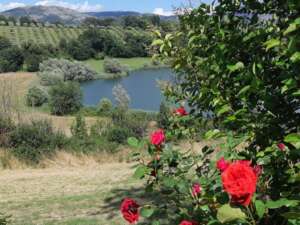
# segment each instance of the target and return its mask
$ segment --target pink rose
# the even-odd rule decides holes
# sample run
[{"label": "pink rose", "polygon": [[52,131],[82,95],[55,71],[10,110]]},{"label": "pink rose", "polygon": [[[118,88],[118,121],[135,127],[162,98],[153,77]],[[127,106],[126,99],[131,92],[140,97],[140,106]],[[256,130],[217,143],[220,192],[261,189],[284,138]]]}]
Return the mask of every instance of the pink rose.
[{"label": "pink rose", "polygon": [[284,146],[286,145],[282,143],[278,143],[277,146],[281,151],[285,151],[286,146]]},{"label": "pink rose", "polygon": [[192,187],[192,194],[195,198],[197,196],[201,193],[202,188],[201,190],[201,185],[197,183],[195,183]]}]

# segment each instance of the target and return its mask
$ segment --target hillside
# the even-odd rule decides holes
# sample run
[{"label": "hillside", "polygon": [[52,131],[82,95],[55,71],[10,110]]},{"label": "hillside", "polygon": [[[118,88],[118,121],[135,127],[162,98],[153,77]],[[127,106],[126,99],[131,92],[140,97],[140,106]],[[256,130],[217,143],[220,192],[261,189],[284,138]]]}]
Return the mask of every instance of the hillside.
[{"label": "hillside", "polygon": [[6,37],[14,44],[19,46],[23,43],[28,42],[32,42],[38,44],[50,44],[53,46],[58,46],[60,40],[63,38],[67,40],[75,39],[83,32],[83,28],[60,27],[42,27],[30,26],[28,27],[16,26],[10,25],[12,26],[0,26],[0,36]]},{"label": "hillside", "polygon": [[42,22],[46,22],[53,23],[60,21],[58,22],[63,22],[66,24],[78,24],[84,19],[89,16],[71,9],[61,7],[53,6],[31,6],[29,7],[21,7],[2,12],[2,14],[6,16],[20,17],[24,16],[28,16],[35,20]]},{"label": "hillside", "polygon": [[[109,18],[113,18],[117,19],[121,18],[125,16],[137,16],[154,15],[150,13],[145,14],[133,11],[114,11],[92,12],[82,13],[74,10],[62,7],[54,6],[28,6],[26,7],[20,7],[5,11],[0,14],[8,17],[10,16],[19,18],[26,16],[31,18],[39,22],[49,23],[53,23],[60,22],[69,25],[73,24],[77,25],[81,23],[85,18],[90,17],[94,17],[102,19]],[[176,20],[177,16],[160,16],[162,20]]]}]

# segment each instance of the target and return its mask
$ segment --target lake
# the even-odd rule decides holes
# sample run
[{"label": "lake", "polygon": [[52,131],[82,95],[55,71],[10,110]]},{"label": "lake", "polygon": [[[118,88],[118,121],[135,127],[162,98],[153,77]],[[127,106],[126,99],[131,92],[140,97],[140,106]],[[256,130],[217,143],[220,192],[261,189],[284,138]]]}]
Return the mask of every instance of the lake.
[{"label": "lake", "polygon": [[164,80],[168,81],[174,79],[174,74],[170,69],[166,68],[160,69],[147,69],[130,72],[129,76],[121,78],[116,79],[104,80],[97,80],[86,82],[81,85],[83,92],[83,104],[86,106],[93,106],[97,105],[102,98],[109,98],[114,104],[114,98],[112,92],[113,87],[118,84],[121,84],[127,91],[131,99],[130,108],[135,109],[139,109],[149,111],[158,111],[160,104],[163,99],[163,96],[157,83],[157,80]]}]

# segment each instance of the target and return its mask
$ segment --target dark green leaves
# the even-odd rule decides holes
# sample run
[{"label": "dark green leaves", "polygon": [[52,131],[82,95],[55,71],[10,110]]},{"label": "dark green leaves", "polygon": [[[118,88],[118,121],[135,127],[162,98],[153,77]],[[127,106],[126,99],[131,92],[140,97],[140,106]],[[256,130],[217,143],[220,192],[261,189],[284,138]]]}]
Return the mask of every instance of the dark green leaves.
[{"label": "dark green leaves", "polygon": [[274,201],[270,200],[266,202],[266,207],[270,209],[274,209],[284,207],[282,206],[289,207],[293,207],[298,205],[299,201],[295,200],[289,200],[285,198],[281,198],[283,199],[280,199],[276,201]]},{"label": "dark green leaves", "polygon": [[256,200],[255,202],[255,206],[257,214],[259,218],[262,218],[266,211],[266,208],[264,203],[260,200]]}]

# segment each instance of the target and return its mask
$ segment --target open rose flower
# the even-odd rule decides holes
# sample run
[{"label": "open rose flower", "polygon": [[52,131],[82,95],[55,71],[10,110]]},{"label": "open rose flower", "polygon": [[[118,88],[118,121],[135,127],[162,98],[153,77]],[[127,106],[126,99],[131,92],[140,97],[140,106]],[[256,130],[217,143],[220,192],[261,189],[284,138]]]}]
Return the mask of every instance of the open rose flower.
[{"label": "open rose flower", "polygon": [[180,107],[175,110],[175,114],[180,116],[184,116],[188,115],[188,114],[184,107],[182,106]]},{"label": "open rose flower", "polygon": [[135,201],[129,198],[125,198],[127,199],[124,199],[121,205],[121,206],[120,210],[122,214],[124,219],[131,224],[138,222],[139,218],[139,209],[138,211],[139,206]]},{"label": "open rose flower", "polygon": [[246,206],[250,204],[252,197],[256,190],[257,179],[257,175],[255,174],[254,170],[249,163],[245,163],[245,161],[237,161],[230,164],[226,170],[221,174],[223,186],[226,192],[230,195],[232,203],[239,204]]},{"label": "open rose flower", "polygon": [[224,172],[228,167],[230,164],[229,162],[224,159],[224,157],[223,157],[217,161],[217,166],[216,164],[217,168],[221,171],[219,172]]},{"label": "open rose flower", "polygon": [[284,146],[286,145],[282,143],[278,143],[277,146],[281,151],[285,151],[286,146]]},{"label": "open rose flower", "polygon": [[195,198],[197,196],[201,193],[202,188],[201,190],[201,185],[197,183],[195,183],[194,185],[193,183],[192,190],[192,194]]},{"label": "open rose flower", "polygon": [[154,146],[159,146],[165,142],[165,135],[163,130],[160,129],[152,133],[150,138],[151,144],[156,145]]},{"label": "open rose flower", "polygon": [[199,224],[195,221],[190,221],[184,220],[178,225],[197,225]]}]

